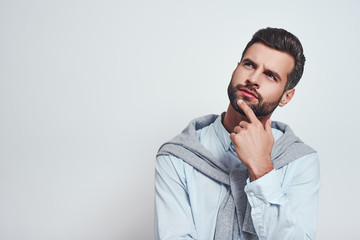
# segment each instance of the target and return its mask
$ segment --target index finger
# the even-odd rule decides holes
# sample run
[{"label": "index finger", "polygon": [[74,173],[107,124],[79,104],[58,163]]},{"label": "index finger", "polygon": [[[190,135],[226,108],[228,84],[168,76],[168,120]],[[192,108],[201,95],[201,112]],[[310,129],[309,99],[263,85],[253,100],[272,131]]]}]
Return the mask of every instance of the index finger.
[{"label": "index finger", "polygon": [[257,117],[253,111],[244,101],[240,99],[240,100],[237,101],[238,106],[242,109],[245,114],[250,122],[254,122],[259,121]]}]

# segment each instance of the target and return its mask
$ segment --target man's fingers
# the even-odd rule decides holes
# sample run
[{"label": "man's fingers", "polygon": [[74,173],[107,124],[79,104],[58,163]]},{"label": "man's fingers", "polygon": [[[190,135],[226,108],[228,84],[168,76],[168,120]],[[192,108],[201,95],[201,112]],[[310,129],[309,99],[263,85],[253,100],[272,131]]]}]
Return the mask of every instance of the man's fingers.
[{"label": "man's fingers", "polygon": [[245,121],[241,121],[239,124],[239,125],[236,126],[233,131],[235,133],[239,133],[241,130],[246,129],[247,129],[250,123]]},{"label": "man's fingers", "polygon": [[231,141],[234,142],[235,140],[236,133],[231,133],[230,136]]},{"label": "man's fingers", "polygon": [[242,100],[241,99],[237,101],[238,106],[242,109],[245,114],[250,122],[254,122],[259,121],[258,119],[251,108]]},{"label": "man's fingers", "polygon": [[239,124],[239,125],[241,128],[245,128],[245,129],[249,126],[249,122],[245,121],[241,121]]},{"label": "man's fingers", "polygon": [[241,127],[240,126],[236,126],[233,131],[233,132],[237,134],[238,133],[241,131]]}]

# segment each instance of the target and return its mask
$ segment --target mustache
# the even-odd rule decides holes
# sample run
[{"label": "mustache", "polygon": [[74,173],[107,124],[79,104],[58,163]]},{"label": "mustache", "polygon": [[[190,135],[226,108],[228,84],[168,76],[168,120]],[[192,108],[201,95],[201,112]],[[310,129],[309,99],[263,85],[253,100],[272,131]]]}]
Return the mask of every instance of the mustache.
[{"label": "mustache", "polygon": [[244,85],[242,84],[237,84],[235,87],[235,89],[240,90],[245,88],[254,93],[260,98],[261,98],[261,96],[257,91],[255,87],[251,84],[248,83]]}]

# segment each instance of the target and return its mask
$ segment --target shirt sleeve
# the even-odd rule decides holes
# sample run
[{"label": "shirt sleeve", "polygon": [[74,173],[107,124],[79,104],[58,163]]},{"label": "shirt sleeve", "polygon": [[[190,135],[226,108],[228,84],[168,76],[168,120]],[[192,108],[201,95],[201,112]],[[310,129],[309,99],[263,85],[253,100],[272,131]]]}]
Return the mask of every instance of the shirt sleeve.
[{"label": "shirt sleeve", "polygon": [[184,162],[180,159],[173,156],[164,155],[157,157],[155,168],[155,240],[182,240],[195,239],[197,238],[189,200],[184,169]]},{"label": "shirt sleeve", "polygon": [[306,239],[311,240],[315,239],[317,220],[318,197],[320,182],[320,174],[318,157],[316,153],[312,153],[298,159],[279,170],[273,170],[262,177],[252,182],[248,179],[245,189],[249,202],[252,208],[251,214],[256,232],[260,240],[281,240],[285,239],[300,240]]}]

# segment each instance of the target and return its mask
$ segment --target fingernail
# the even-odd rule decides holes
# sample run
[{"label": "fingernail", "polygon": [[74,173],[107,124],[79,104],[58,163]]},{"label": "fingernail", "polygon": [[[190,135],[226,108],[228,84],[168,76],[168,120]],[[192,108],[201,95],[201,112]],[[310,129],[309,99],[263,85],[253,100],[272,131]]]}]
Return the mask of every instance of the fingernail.
[{"label": "fingernail", "polygon": [[237,101],[238,104],[240,104],[244,101],[240,99],[240,100]]}]

